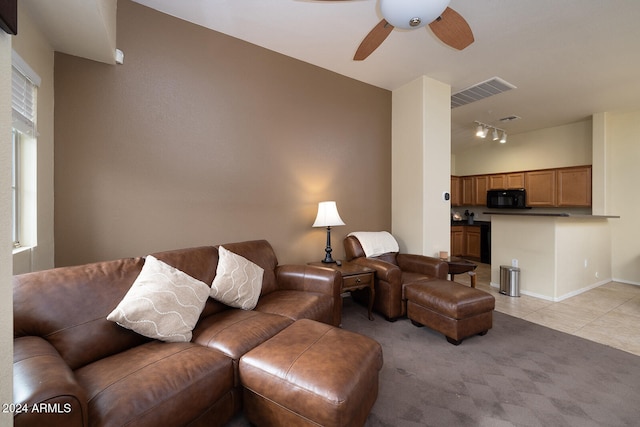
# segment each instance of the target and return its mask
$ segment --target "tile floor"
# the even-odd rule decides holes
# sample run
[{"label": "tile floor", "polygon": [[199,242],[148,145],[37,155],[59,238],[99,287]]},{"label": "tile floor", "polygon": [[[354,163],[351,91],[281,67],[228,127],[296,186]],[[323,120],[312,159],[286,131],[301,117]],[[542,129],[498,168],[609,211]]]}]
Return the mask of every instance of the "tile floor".
[{"label": "tile floor", "polygon": [[[477,288],[490,292],[496,299],[496,310],[526,320],[635,354],[640,356],[640,286],[611,282],[560,302],[553,302],[525,295],[518,297],[511,297],[500,294],[498,289],[490,286],[491,273],[490,265],[479,263],[476,270]],[[469,285],[468,274],[455,275],[455,281]]]}]

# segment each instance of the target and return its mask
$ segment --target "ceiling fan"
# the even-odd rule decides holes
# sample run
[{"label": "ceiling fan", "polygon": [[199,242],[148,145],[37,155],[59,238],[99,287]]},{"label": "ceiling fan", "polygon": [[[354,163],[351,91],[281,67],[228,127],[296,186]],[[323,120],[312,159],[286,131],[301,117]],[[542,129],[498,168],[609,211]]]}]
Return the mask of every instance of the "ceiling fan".
[{"label": "ceiling fan", "polygon": [[[377,49],[388,36],[394,28],[413,29],[420,28],[428,25],[432,32],[444,43],[458,50],[462,50],[474,42],[474,38],[471,28],[463,17],[448,6],[451,0],[380,0],[380,7],[383,18],[368,34],[360,44],[353,59],[359,61],[366,59],[371,53]],[[334,0],[321,0],[325,1],[336,1]]]}]

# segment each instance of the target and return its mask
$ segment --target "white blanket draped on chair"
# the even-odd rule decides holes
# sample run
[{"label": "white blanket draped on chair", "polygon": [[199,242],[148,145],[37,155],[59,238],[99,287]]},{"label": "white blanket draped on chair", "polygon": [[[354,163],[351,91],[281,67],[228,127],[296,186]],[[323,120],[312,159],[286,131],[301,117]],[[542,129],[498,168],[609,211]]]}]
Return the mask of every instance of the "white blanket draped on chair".
[{"label": "white blanket draped on chair", "polygon": [[392,252],[398,252],[399,248],[398,244],[394,237],[389,232],[383,231],[378,232],[353,232],[348,235],[353,236],[357,238],[363,248],[366,257],[373,257]]}]

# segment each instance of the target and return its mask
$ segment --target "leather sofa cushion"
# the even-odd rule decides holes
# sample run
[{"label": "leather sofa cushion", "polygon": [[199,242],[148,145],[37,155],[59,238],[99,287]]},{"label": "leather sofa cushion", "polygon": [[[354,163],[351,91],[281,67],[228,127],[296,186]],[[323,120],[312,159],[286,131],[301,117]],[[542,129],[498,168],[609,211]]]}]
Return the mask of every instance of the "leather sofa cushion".
[{"label": "leather sofa cushion", "polygon": [[142,258],[130,258],[79,266],[58,268],[50,270],[45,273],[40,272],[30,273],[13,277],[14,317],[14,337],[33,335],[42,337],[54,346],[68,365],[73,370],[97,360],[146,342],[147,338],[119,326],[107,320],[107,316],[123,298],[138,275],[144,262]]},{"label": "leather sofa cushion", "polygon": [[165,343],[154,341],[103,359],[75,371],[78,381],[86,391],[89,403],[89,417],[92,425],[130,425],[155,427],[162,425],[186,425],[202,414],[234,388],[234,372],[232,360],[217,351],[192,343]]},{"label": "leather sofa cushion", "polygon": [[57,405],[62,409],[54,413],[41,413],[37,411],[19,411],[14,417],[14,426],[36,426],[45,424],[51,426],[88,426],[87,409],[87,400],[84,391],[77,381],[73,373],[55,349],[45,340],[39,337],[26,336],[15,339],[13,343],[14,360],[13,369],[14,376],[13,387],[13,402],[22,407],[32,408],[34,402]]},{"label": "leather sofa cushion", "polygon": [[194,329],[192,342],[217,350],[236,361],[245,353],[272,337],[292,323],[291,319],[279,315],[236,309],[232,309],[203,319]]},{"label": "leather sofa cushion", "polygon": [[333,296],[313,292],[289,290],[279,290],[261,297],[255,309],[257,311],[276,314],[286,317],[293,320],[306,319],[310,319],[329,324],[334,324],[333,313]]}]

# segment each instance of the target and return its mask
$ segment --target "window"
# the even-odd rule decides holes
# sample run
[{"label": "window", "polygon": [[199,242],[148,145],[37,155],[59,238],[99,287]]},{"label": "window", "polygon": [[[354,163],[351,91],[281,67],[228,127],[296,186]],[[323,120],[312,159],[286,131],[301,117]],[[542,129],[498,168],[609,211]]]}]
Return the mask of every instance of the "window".
[{"label": "window", "polygon": [[20,162],[19,153],[19,133],[13,128],[12,137],[12,223],[13,245],[14,248],[20,247],[20,235],[19,230],[20,226],[19,213],[19,202],[20,204],[19,195],[20,190],[19,181],[19,166]]},{"label": "window", "polygon": [[36,112],[37,88],[40,84],[40,77],[13,51],[12,60],[12,187],[12,230],[14,247],[36,246],[36,226],[37,222],[36,213],[36,141],[37,137],[36,124]]}]

